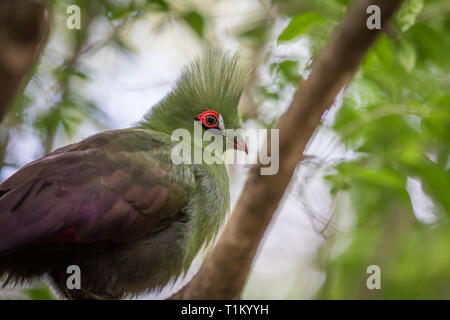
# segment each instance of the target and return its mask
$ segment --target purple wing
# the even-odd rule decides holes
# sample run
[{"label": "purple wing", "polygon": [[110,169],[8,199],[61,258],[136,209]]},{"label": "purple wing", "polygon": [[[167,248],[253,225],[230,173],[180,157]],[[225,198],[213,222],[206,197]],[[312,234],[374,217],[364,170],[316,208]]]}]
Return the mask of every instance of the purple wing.
[{"label": "purple wing", "polygon": [[[163,146],[150,134],[141,130],[117,130],[99,134],[84,141],[58,150],[24,167],[0,186],[0,252],[35,244],[76,242],[81,243],[104,242],[127,242],[136,240],[166,225],[179,214],[185,203],[186,195],[184,184],[177,179],[177,172],[172,169]],[[155,152],[159,157],[151,156]]]}]

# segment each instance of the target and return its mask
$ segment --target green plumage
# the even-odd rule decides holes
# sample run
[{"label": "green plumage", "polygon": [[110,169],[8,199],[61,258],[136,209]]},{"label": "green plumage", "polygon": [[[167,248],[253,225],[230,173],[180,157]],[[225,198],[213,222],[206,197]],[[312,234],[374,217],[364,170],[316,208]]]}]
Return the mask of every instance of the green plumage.
[{"label": "green plumage", "polygon": [[171,92],[147,113],[139,124],[143,127],[152,129],[170,135],[176,128],[184,128],[191,131],[193,127],[192,122],[197,115],[206,110],[213,109],[219,112],[224,117],[226,129],[237,129],[242,127],[238,112],[237,106],[243,90],[246,73],[244,68],[240,67],[238,57],[216,50],[206,52],[203,57],[192,64],[185,67],[184,71]]},{"label": "green plumage", "polygon": [[[176,279],[186,271],[199,250],[213,240],[229,208],[229,190],[226,169],[223,164],[174,164],[171,160],[171,149],[176,144],[169,139],[173,130],[183,128],[192,132],[195,117],[206,110],[215,110],[222,116],[226,128],[241,128],[237,107],[243,88],[245,72],[238,66],[238,57],[217,51],[210,51],[185,69],[172,91],[146,114],[135,128],[102,132],[78,143],[59,149],[44,157],[29,164],[0,185],[0,276],[5,275],[12,281],[25,280],[48,273],[59,289],[67,298],[118,298],[156,290]],[[79,265],[82,271],[81,290],[69,290],[66,285],[66,267],[74,264]]]}]

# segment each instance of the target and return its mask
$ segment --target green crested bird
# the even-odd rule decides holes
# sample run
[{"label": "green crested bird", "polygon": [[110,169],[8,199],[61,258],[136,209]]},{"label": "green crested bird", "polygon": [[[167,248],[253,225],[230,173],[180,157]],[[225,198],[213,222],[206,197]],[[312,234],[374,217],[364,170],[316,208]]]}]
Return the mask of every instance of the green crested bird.
[{"label": "green crested bird", "polygon": [[[176,142],[171,140],[172,131],[182,128],[193,134],[194,123],[199,124],[204,132],[209,131],[226,140],[225,129],[237,129],[241,127],[237,106],[243,89],[245,73],[239,65],[237,56],[211,50],[186,68],[170,93],[152,108],[137,125],[131,128],[101,132],[82,141],[59,149],[25,166],[0,185],[0,276],[5,276],[8,282],[18,283],[48,274],[57,290],[69,299],[102,299],[131,297],[142,293],[156,291],[173,282],[187,271],[199,250],[213,240],[229,208],[229,184],[225,164],[174,164],[170,154]],[[68,266],[77,265],[81,273],[81,289],[69,288],[67,282],[69,275]],[[230,144],[236,149],[247,151],[243,140],[234,138]]]}]

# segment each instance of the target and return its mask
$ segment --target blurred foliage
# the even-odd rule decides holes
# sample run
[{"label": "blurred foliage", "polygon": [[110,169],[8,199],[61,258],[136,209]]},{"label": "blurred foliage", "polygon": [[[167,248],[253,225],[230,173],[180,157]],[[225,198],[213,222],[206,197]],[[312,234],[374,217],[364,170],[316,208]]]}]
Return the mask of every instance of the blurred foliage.
[{"label": "blurred foliage", "polygon": [[[355,222],[349,232],[334,231],[326,236],[317,258],[317,267],[327,273],[325,283],[316,297],[337,299],[358,298],[450,298],[450,225],[448,220],[450,211],[450,102],[450,3],[446,0],[406,0],[390,25],[371,48],[351,83],[336,106],[337,111],[330,127],[353,156],[330,164],[333,170],[325,178],[332,197],[344,193],[350,195],[352,210],[335,214],[351,216]],[[85,121],[91,122],[100,129],[108,127],[108,117],[101,107],[83,97],[82,84],[90,81],[90,72],[83,65],[83,58],[109,46],[127,55],[135,54],[132,44],[128,42],[124,31],[140,19],[158,20],[154,33],[168,24],[176,23],[187,28],[202,44],[219,45],[215,31],[215,10],[223,1],[214,2],[213,8],[206,8],[195,1],[170,1],[166,0],[124,1],[102,0],[96,1],[48,0],[54,16],[54,29],[64,33],[65,44],[64,53],[55,53],[47,49],[41,61],[52,61],[47,69],[38,68],[32,72],[27,88],[16,100],[0,130],[0,170],[5,166],[14,168],[17,164],[4,162],[11,133],[31,128],[40,139],[43,154],[53,149],[55,135],[60,132],[72,137]],[[261,11],[249,16],[228,35],[242,47],[247,58],[254,66],[243,100],[242,111],[244,119],[250,119],[265,127],[271,127],[289,103],[295,90],[307,75],[315,58],[345,14],[352,0],[259,0]],[[77,3],[82,9],[82,30],[69,31],[62,27],[66,6]],[[381,269],[381,290],[368,290],[366,286],[366,268],[377,264]],[[51,293],[41,286],[25,291],[31,299],[51,299]],[[106,26],[107,32],[99,41],[92,32],[100,24]],[[427,202],[427,219],[422,208],[417,208],[417,201]],[[43,93],[42,82],[52,83]],[[305,55],[298,52],[299,45],[307,49]],[[411,185],[419,185],[419,191],[413,191]],[[422,189],[425,199],[417,199]]]},{"label": "blurred foliage", "polygon": [[[326,274],[325,282],[316,298],[338,299],[450,298],[450,223],[450,61],[447,56],[450,51],[450,6],[447,0],[406,0],[390,25],[371,48],[350,85],[344,92],[331,126],[347,149],[352,151],[355,156],[330,164],[333,172],[325,176],[332,198],[344,193],[350,195],[352,212],[330,212],[332,222],[340,219],[332,215],[351,216],[354,222],[349,232],[335,231],[327,234],[317,257],[317,264]],[[342,19],[350,1],[281,1],[273,1],[290,19],[277,36],[277,46],[269,55],[274,62],[269,67],[270,80],[260,84],[255,95],[259,106],[272,99],[272,105],[288,105],[293,92],[288,90],[287,104],[283,102],[283,89],[298,86],[298,81],[308,73],[312,62],[329,38],[331,32]],[[294,44],[305,40],[310,51],[305,62],[291,54],[276,55],[277,48],[287,43]],[[370,265],[378,265],[381,271],[381,290],[368,290],[366,281],[370,275],[366,271]],[[260,120],[270,126],[283,110],[266,118],[263,110],[259,111]]]},{"label": "blurred foliage", "polygon": [[[450,9],[448,1],[431,1],[409,0],[402,7],[390,29],[380,37],[368,53],[356,76],[344,94],[342,105],[338,111],[333,127],[347,147],[356,152],[355,159],[337,164],[335,173],[327,177],[332,186],[332,193],[343,191],[350,193],[357,223],[351,242],[344,252],[326,264],[327,280],[319,296],[325,298],[450,298],[450,225],[448,220],[450,211],[450,66],[448,55],[450,48]],[[413,205],[419,193],[410,191],[410,185],[413,181],[419,183],[430,203],[427,208],[428,220]],[[370,265],[378,265],[381,269],[381,290],[368,290],[366,286],[366,268]],[[336,250],[331,243],[327,243],[322,250],[325,257]]]}]

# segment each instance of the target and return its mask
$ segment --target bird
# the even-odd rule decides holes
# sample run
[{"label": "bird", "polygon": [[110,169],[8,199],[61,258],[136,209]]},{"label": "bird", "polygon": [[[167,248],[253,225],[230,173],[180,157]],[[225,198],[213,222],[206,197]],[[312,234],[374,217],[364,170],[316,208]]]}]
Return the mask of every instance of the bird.
[{"label": "bird", "polygon": [[[226,141],[224,152],[231,146],[235,149],[247,152],[247,146],[241,137],[230,138],[224,133],[228,129],[239,129],[243,126],[237,109],[247,73],[242,65],[238,54],[216,49],[210,49],[185,66],[169,93],[146,112],[142,119],[129,128],[103,131],[78,142],[62,147],[23,167],[0,185],[0,279],[4,278],[4,285],[19,285],[45,276],[62,299],[117,299],[137,297],[142,294],[156,292],[184,276],[198,252],[212,243],[225,219],[230,206],[229,181],[224,163],[173,163],[171,156],[175,142],[170,138],[174,130],[182,128],[192,134],[196,124],[204,132],[212,132]],[[77,266],[80,271],[80,285],[75,288],[68,286],[68,266]],[[206,149],[203,143],[195,148]]]}]

